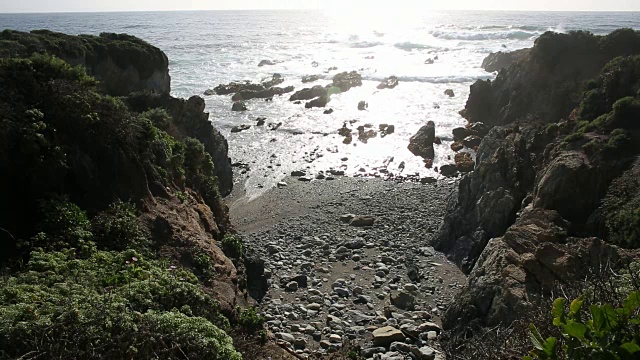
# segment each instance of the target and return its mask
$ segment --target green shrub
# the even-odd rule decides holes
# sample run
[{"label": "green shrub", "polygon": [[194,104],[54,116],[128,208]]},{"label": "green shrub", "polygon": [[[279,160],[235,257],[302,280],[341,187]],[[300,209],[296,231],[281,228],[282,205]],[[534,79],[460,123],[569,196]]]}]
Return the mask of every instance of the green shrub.
[{"label": "green shrub", "polygon": [[172,121],[171,116],[167,112],[167,111],[161,108],[155,108],[142,113],[139,116],[142,118],[147,119],[157,128],[164,131],[167,131]]},{"label": "green shrub", "polygon": [[570,143],[573,142],[579,141],[584,139],[584,133],[580,132],[575,132],[565,137],[564,142]]},{"label": "green shrub", "polygon": [[231,258],[236,259],[240,259],[243,255],[243,247],[242,240],[238,236],[227,234],[223,237],[222,244],[222,248],[225,254]]},{"label": "green shrub", "polygon": [[623,153],[627,153],[631,152],[632,143],[632,139],[625,130],[621,129],[616,129],[612,131],[605,147],[607,151],[618,154]]},{"label": "green shrub", "polygon": [[171,359],[185,358],[183,351],[197,358],[226,359],[241,359],[234,350],[231,340],[223,331],[229,329],[229,322],[220,314],[218,304],[201,287],[196,277],[188,271],[156,261],[148,261],[135,252],[94,252],[88,259],[76,259],[72,251],[48,253],[37,251],[32,254],[30,262],[25,272],[0,280],[0,359],[14,359],[36,350],[41,358],[120,358],[145,359],[157,357]]},{"label": "green shrub", "polygon": [[554,136],[558,133],[559,129],[559,125],[556,123],[551,123],[553,124],[549,124],[546,129],[546,133],[549,135]]},{"label": "green shrub", "polygon": [[25,245],[25,250],[36,247],[51,251],[67,249],[72,249],[76,250],[79,256],[88,256],[95,248],[93,241],[93,235],[91,231],[91,224],[86,215],[78,206],[70,202],[64,197],[54,197],[52,199],[40,202],[39,211],[39,221],[36,227],[37,231],[37,235],[33,237],[30,243]]},{"label": "green shrub", "polygon": [[598,140],[594,139],[582,146],[583,151],[588,155],[590,156],[596,154],[598,151],[604,147],[602,143]]},{"label": "green shrub", "polygon": [[640,248],[640,202],[636,201],[631,201],[614,213],[608,218],[607,224],[611,230],[610,233],[610,240],[615,243],[628,248]]},{"label": "green shrub", "polygon": [[258,331],[263,329],[263,326],[266,321],[264,317],[259,314],[257,308],[253,307],[247,307],[249,308],[242,309],[238,308],[239,313],[237,321],[243,330],[250,334],[254,334]]},{"label": "green shrub", "polygon": [[580,298],[573,301],[567,309],[567,300],[563,298],[557,299],[554,303],[552,313],[554,325],[562,330],[562,338],[551,337],[544,339],[533,324],[530,325],[531,331],[531,339],[534,347],[529,356],[525,356],[524,360],[545,359],[583,359],[622,360],[636,358],[640,353],[640,291],[635,291],[630,294],[621,307],[615,308],[610,304],[599,305],[595,304],[591,305],[588,312],[584,307],[584,301]]},{"label": "green shrub", "polygon": [[136,249],[140,251],[149,251],[150,241],[147,235],[143,230],[140,224],[137,216],[137,212],[133,204],[123,202],[119,200],[110,205],[108,209],[97,215],[92,221],[92,227],[95,241],[100,248],[112,250],[124,250],[130,248]]},{"label": "green shrub", "polygon": [[205,278],[210,278],[215,274],[214,272],[213,265],[210,258],[208,254],[204,252],[200,252],[193,256],[194,266],[197,271]]},{"label": "green shrub", "polygon": [[627,129],[635,129],[640,127],[640,101],[635,99],[632,97],[625,97],[615,102],[613,106],[612,122],[614,126]]}]

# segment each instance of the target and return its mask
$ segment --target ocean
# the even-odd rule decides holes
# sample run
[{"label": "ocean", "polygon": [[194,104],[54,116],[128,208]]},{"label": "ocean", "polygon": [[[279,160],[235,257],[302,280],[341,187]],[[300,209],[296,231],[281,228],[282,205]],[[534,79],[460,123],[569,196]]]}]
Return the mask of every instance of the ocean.
[{"label": "ocean", "polygon": [[[128,33],[139,37],[165,51],[169,57],[172,82],[172,95],[185,98],[195,95],[203,96],[212,122],[229,140],[231,161],[248,165],[249,170],[235,179],[246,187],[250,199],[272,187],[293,170],[306,170],[311,174],[332,169],[343,169],[349,176],[377,176],[400,175],[439,176],[433,169],[426,169],[421,159],[407,151],[408,139],[428,121],[435,121],[437,134],[444,142],[436,147],[435,168],[453,161],[451,130],[467,123],[458,113],[463,108],[469,93],[469,87],[476,79],[491,79],[496,75],[485,72],[480,66],[485,56],[492,52],[531,47],[538,36],[547,31],[587,30],[597,34],[606,34],[620,27],[640,28],[640,13],[550,12],[438,12],[418,13],[401,9],[384,13],[361,9],[347,14],[329,11],[229,11],[27,14],[0,14],[0,29],[30,30],[47,29],[71,34]],[[232,112],[230,96],[204,96],[203,92],[222,83],[244,80],[258,82],[277,73],[285,78],[284,86],[293,85],[296,89],[329,83],[337,72],[357,70],[363,77],[363,86],[332,97],[327,107],[335,111],[324,115],[324,109],[307,109],[288,101],[288,95],[277,97],[271,102],[255,99],[248,102],[249,112]],[[353,144],[345,145],[337,132],[346,121],[352,129],[369,123],[376,130],[380,124],[394,124],[396,133],[362,142],[355,137]],[[376,90],[379,82],[392,74],[399,78],[399,85],[393,89]],[[255,126],[257,117],[267,117],[267,123],[283,123],[275,132],[266,126]],[[253,125],[247,132],[231,133],[231,128],[242,124]],[[307,75],[320,75],[316,83],[303,84],[301,78]],[[368,103],[368,109],[360,112],[356,106],[361,99]],[[272,60],[276,65],[257,67],[261,60]],[[446,89],[453,89],[455,98],[444,95]],[[437,58],[432,65],[425,60]]]}]

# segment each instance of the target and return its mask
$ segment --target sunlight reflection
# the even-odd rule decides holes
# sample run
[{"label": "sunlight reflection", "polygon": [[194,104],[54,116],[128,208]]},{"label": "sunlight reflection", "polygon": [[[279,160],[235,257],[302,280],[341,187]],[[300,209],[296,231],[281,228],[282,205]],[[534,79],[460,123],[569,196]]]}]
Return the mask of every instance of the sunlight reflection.
[{"label": "sunlight reflection", "polygon": [[349,1],[342,5],[337,4],[327,11],[335,22],[336,30],[344,31],[359,32],[365,30],[377,30],[379,35],[383,35],[384,31],[393,30],[397,31],[402,28],[414,23],[428,11],[426,6],[415,5],[413,6],[398,6],[387,3],[381,4],[373,2]]}]

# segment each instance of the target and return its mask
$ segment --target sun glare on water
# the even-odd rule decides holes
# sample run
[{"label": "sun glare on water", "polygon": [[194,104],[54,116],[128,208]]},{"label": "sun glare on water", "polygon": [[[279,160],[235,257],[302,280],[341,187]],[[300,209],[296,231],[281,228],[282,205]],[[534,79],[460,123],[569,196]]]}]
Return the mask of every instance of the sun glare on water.
[{"label": "sun glare on water", "polygon": [[394,2],[360,1],[351,1],[331,2],[327,11],[335,21],[337,26],[346,31],[372,29],[383,31],[389,29],[398,29],[414,24],[429,11],[429,7],[419,2],[398,0]]}]

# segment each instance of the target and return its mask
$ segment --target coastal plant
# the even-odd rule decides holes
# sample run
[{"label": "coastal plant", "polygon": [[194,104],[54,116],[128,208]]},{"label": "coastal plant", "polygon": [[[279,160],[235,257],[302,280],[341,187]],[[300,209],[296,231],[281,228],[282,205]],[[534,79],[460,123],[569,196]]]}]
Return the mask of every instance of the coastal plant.
[{"label": "coastal plant", "polygon": [[184,358],[184,351],[197,358],[226,359],[240,359],[240,355],[235,351],[230,337],[224,332],[230,329],[228,321],[220,313],[218,304],[203,289],[194,275],[186,270],[157,261],[146,260],[137,252],[128,250],[121,252],[96,251],[87,259],[78,259],[72,251],[52,252],[35,251],[26,269],[16,275],[0,277],[0,359],[12,359],[27,355],[45,358],[120,358],[143,359],[157,357],[172,359]]},{"label": "coastal plant", "polygon": [[93,235],[91,231],[91,224],[85,212],[65,197],[61,196],[57,196],[50,199],[40,201],[38,216],[40,220],[36,226],[37,232],[30,242],[22,245],[26,249],[35,248],[39,248],[51,251],[70,249],[76,251],[77,255],[82,257],[86,257],[95,249],[95,245],[93,241]]},{"label": "coastal plant", "polygon": [[234,259],[240,259],[243,255],[243,247],[242,240],[238,236],[231,234],[226,234],[223,238],[221,242],[223,251],[226,255]]},{"label": "coastal plant", "polygon": [[138,249],[140,251],[148,251],[150,244],[148,236],[143,230],[140,224],[137,216],[137,212],[133,204],[124,202],[118,200],[113,203],[105,210],[92,219],[92,231],[94,235],[94,240],[100,248],[114,250],[124,250],[130,248]]},{"label": "coastal plant", "polygon": [[215,274],[214,272],[213,265],[211,259],[207,253],[203,252],[199,252],[193,256],[194,267],[199,274],[205,278],[210,278]]},{"label": "coastal plant", "polygon": [[552,360],[564,358],[573,359],[602,359],[621,360],[635,358],[640,352],[640,291],[633,291],[624,301],[621,307],[615,308],[610,304],[592,304],[586,311],[584,299],[580,298],[575,299],[567,306],[567,299],[559,298],[554,301],[552,312],[553,320],[553,325],[560,328],[562,332],[562,338],[550,337],[544,340],[534,324],[530,325],[532,342],[534,347],[529,356],[525,356],[523,360]]},{"label": "coastal plant", "polygon": [[239,308],[237,309],[239,314],[237,318],[237,322],[244,331],[250,334],[255,334],[257,331],[262,330],[266,319],[261,315],[256,307],[250,307],[243,309]]}]

